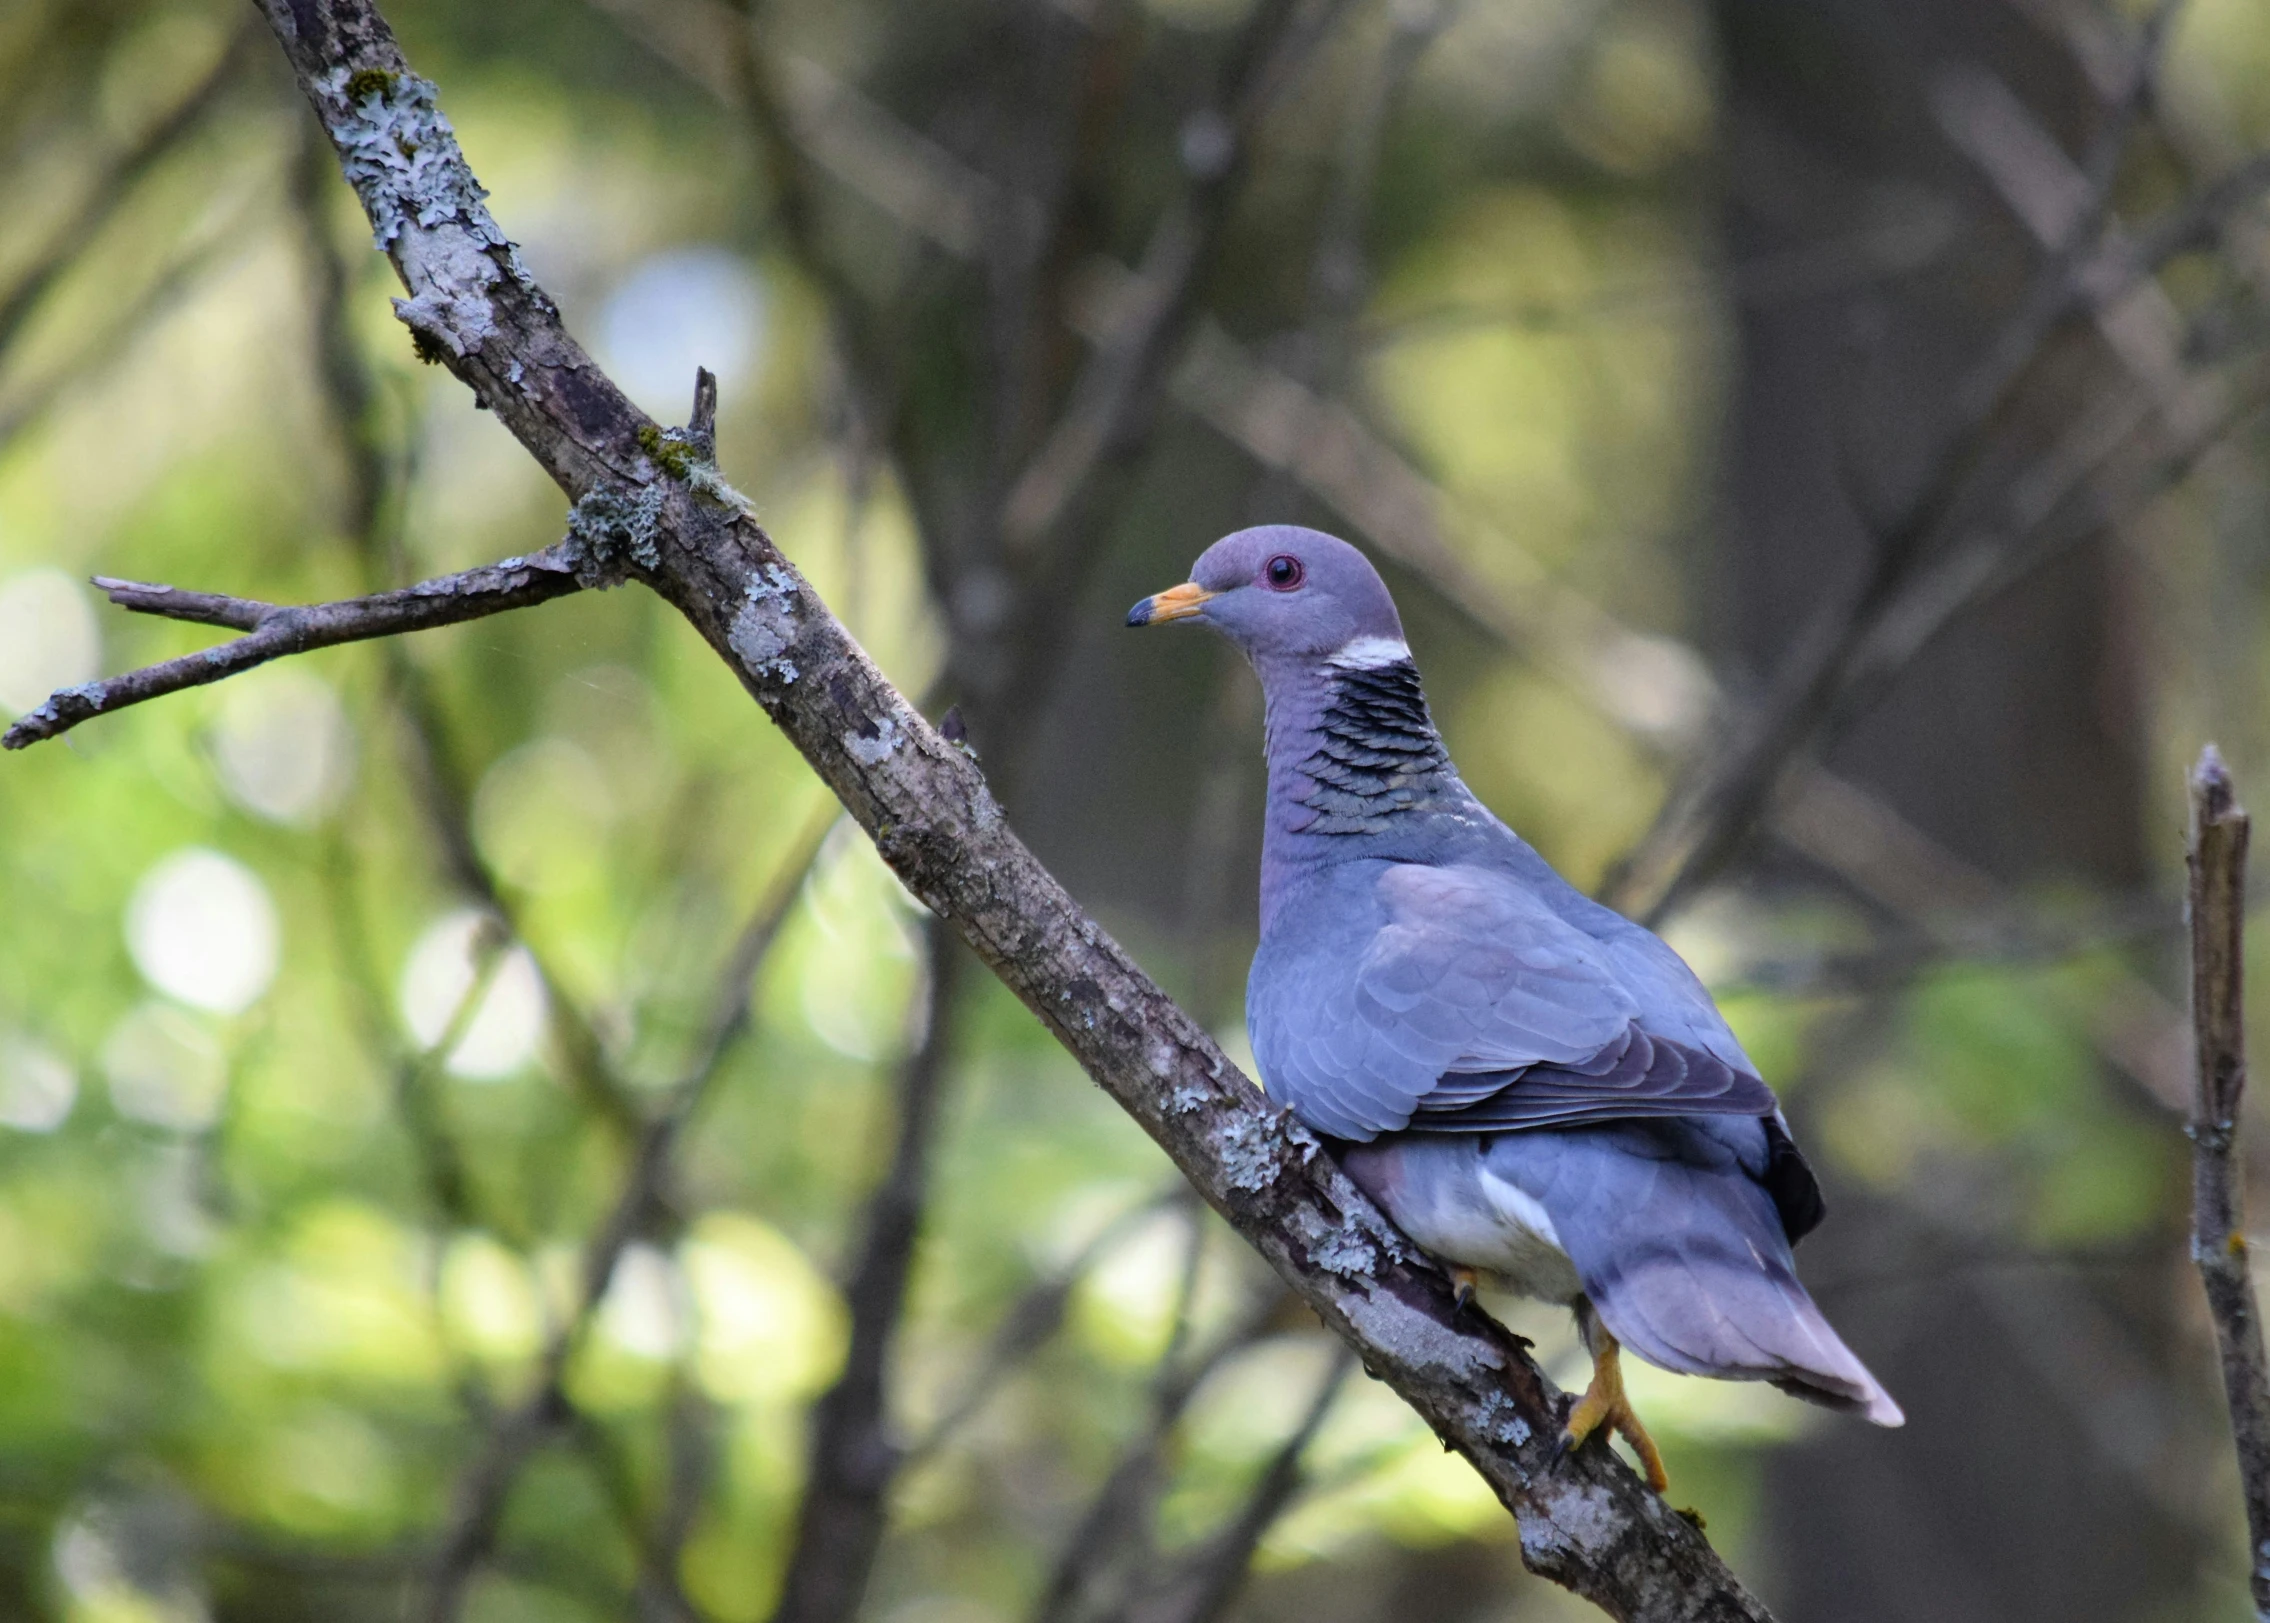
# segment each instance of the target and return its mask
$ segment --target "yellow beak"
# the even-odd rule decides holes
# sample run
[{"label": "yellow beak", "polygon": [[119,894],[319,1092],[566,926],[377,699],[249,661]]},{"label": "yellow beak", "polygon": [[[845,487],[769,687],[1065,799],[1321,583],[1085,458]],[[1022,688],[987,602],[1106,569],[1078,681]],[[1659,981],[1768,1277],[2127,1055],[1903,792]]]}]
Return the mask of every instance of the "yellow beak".
[{"label": "yellow beak", "polygon": [[1203,605],[1217,594],[1199,586],[1192,581],[1171,588],[1140,601],[1129,612],[1126,623],[1131,627],[1140,627],[1193,617],[1199,614]]}]

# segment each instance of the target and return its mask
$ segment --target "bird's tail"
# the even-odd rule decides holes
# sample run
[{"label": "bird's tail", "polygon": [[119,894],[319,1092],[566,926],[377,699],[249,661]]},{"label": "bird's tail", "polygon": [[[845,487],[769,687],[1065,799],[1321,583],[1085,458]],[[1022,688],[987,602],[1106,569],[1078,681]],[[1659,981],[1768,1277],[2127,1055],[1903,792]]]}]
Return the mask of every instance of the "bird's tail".
[{"label": "bird's tail", "polygon": [[1887,1426],[1904,1424],[1901,1408],[1832,1328],[1794,1274],[1785,1245],[1750,1244],[1750,1237],[1720,1230],[1703,1233],[1690,1229],[1675,1246],[1653,1248],[1598,1271],[1579,1268],[1594,1309],[1615,1338],[1647,1361],[1678,1373],[1766,1381],[1792,1395]]},{"label": "bird's tail", "polygon": [[[1727,1379],[1766,1381],[1796,1396],[1894,1427],[1905,1421],[1900,1408],[1825,1319],[1796,1276],[1792,1251],[1772,1195],[1737,1162],[1733,1129],[1715,1119],[1627,1123],[1563,1137],[1555,1161],[1560,1174],[1545,1191],[1545,1203],[1592,1306],[1613,1336],[1644,1360],[1675,1372]],[[1519,1134],[1497,1142],[1518,1148]]]}]

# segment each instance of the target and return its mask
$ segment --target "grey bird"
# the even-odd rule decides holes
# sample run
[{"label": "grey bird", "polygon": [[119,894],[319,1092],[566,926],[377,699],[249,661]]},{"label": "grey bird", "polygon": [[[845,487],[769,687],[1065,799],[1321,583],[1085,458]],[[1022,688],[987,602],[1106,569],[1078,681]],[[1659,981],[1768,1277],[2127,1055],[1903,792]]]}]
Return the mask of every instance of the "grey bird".
[{"label": "grey bird", "polygon": [[1818,1188],[1769,1089],[1691,968],[1658,936],[1579,893],[1470,792],[1447,757],[1386,585],[1357,548],[1314,530],[1270,525],[1230,534],[1199,557],[1190,581],[1137,603],[1131,627],[1194,619],[1225,633],[1249,658],[1264,687],[1267,786],[1258,947],[1248,984],[1247,1025],[1264,1087],[1314,1131],[1339,1143],[1345,1167],[1414,1242],[1449,1266],[1466,1300],[1479,1274],[1574,1311],[1595,1375],[1566,1420],[1564,1447],[1613,1429],[1629,1440],[1659,1493],[1666,1483],[1659,1453],[1623,1393],[1619,1347],[1672,1372],[1771,1383],[1792,1394],[1893,1427],[1902,1411],[1832,1329],[1795,1275],[1792,1248],[1824,1215]]}]

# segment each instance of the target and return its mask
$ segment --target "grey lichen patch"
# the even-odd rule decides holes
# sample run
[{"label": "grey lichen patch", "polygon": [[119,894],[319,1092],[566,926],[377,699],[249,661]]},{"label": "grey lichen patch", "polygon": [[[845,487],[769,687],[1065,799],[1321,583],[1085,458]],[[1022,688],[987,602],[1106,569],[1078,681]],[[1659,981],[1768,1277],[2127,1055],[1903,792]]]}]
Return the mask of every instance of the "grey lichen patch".
[{"label": "grey lichen patch", "polygon": [[1317,1264],[1330,1272],[1349,1278],[1368,1277],[1378,1266],[1378,1253],[1374,1246],[1351,1228],[1343,1227],[1312,1253]]},{"label": "grey lichen patch", "polygon": [[1482,1429],[1486,1436],[1503,1445],[1517,1448],[1527,1443],[1533,1435],[1532,1428],[1513,1403],[1501,1393],[1492,1391],[1482,1394],[1480,1404],[1482,1411]]},{"label": "grey lichen patch", "polygon": [[0,747],[19,749],[54,735],[77,723],[101,712],[108,700],[108,689],[102,682],[89,682],[59,690],[38,706],[19,717],[0,737]]},{"label": "grey lichen patch", "polygon": [[797,587],[796,577],[786,568],[779,563],[770,563],[753,572],[744,588],[744,597],[751,605],[793,596]]},{"label": "grey lichen patch", "polygon": [[774,562],[752,573],[744,588],[743,600],[728,630],[728,645],[753,674],[773,676],[792,685],[801,674],[795,662],[784,655],[800,631],[796,598],[797,581],[792,572]]},{"label": "grey lichen patch", "polygon": [[1366,1343],[1392,1350],[1407,1366],[1460,1382],[1480,1382],[1493,1379],[1504,1368],[1503,1357],[1484,1341],[1444,1325],[1386,1289],[1351,1294],[1342,1307]]},{"label": "grey lichen patch", "polygon": [[609,488],[594,489],[578,501],[570,512],[564,549],[579,583],[587,587],[612,585],[620,581],[629,563],[650,571],[660,567],[659,539],[665,491],[651,484],[629,499]]},{"label": "grey lichen patch", "polygon": [[[344,172],[372,221],[375,246],[396,255],[416,296],[395,302],[399,316],[426,340],[463,357],[498,330],[488,294],[508,273],[534,292],[514,248],[485,208],[486,193],[465,163],[450,123],[438,109],[433,83],[412,74],[365,69],[350,73],[342,66],[321,82],[337,109],[330,126]],[[504,268],[490,250],[506,249]]]},{"label": "grey lichen patch", "polygon": [[1231,1187],[1252,1192],[1269,1186],[1277,1176],[1283,1157],[1284,1140],[1269,1122],[1241,1112],[1224,1123],[1218,1133],[1218,1148],[1225,1178]]},{"label": "grey lichen patch", "polygon": [[1322,1149],[1321,1142],[1300,1121],[1287,1117],[1283,1124],[1285,1141],[1304,1166],[1312,1162]]},{"label": "grey lichen patch", "polygon": [[510,245],[485,208],[486,193],[465,163],[449,120],[438,110],[435,85],[419,76],[366,69],[351,73],[341,66],[321,83],[345,109],[330,126],[346,178],[355,189],[373,223],[375,247],[389,250],[411,224],[429,229],[454,221],[478,239],[494,247]]},{"label": "grey lichen patch", "polygon": [[846,733],[843,740],[846,749],[855,761],[870,767],[879,765],[896,751],[904,736],[896,717],[886,715],[873,724],[872,735],[863,730]]},{"label": "grey lichen patch", "polygon": [[1573,1551],[1592,1551],[1610,1546],[1625,1525],[1610,1494],[1601,1487],[1580,1482],[1540,1479],[1535,1493],[1540,1514],[1519,1517],[1519,1535],[1526,1559],[1546,1561]]}]

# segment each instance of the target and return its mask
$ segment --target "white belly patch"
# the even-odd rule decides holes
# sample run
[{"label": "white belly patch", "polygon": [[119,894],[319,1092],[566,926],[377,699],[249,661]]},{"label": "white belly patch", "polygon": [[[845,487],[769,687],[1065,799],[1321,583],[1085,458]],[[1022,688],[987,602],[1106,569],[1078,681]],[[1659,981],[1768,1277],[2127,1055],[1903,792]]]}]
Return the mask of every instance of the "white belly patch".
[{"label": "white belly patch", "polygon": [[1491,1274],[1518,1293],[1557,1303],[1572,1302],[1582,1291],[1581,1282],[1546,1209],[1520,1189],[1491,1173],[1471,1141],[1462,1137],[1422,1138],[1416,1136],[1373,1150],[1398,1163],[1379,1189],[1390,1215],[1411,1238],[1436,1258]]}]

